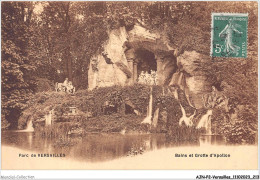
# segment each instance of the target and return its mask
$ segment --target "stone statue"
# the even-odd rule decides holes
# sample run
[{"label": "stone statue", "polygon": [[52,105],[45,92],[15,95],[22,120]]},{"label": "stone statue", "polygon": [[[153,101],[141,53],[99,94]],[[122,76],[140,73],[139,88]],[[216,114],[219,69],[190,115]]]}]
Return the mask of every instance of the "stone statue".
[{"label": "stone statue", "polygon": [[139,76],[138,79],[138,83],[142,84],[151,85],[156,85],[158,83],[158,79],[156,71],[151,71],[150,75],[148,72],[146,72],[142,71]]},{"label": "stone statue", "polygon": [[73,86],[71,81],[69,81],[66,87],[66,92],[74,94],[75,92],[75,87]]},{"label": "stone statue", "polygon": [[65,81],[62,83],[60,83],[56,82],[55,85],[55,91],[58,92],[63,91],[61,92],[73,93],[71,94],[75,93],[75,88],[72,84],[72,82],[67,79],[69,78],[65,78]]},{"label": "stone statue", "polygon": [[227,98],[220,92],[217,90],[215,86],[212,86],[212,92],[211,90],[210,94],[206,94],[202,96],[203,101],[204,103],[204,107],[207,108],[213,108],[217,106],[222,106]]}]

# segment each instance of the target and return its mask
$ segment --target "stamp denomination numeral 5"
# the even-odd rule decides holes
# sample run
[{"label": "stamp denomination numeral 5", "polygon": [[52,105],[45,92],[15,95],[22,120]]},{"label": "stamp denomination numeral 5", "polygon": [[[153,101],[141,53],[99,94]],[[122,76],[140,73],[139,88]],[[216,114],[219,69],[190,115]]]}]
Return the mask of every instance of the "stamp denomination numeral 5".
[{"label": "stamp denomination numeral 5", "polygon": [[217,44],[216,43],[215,49],[216,47],[215,52],[216,53],[220,53],[221,51],[222,48],[223,50],[223,45]]}]

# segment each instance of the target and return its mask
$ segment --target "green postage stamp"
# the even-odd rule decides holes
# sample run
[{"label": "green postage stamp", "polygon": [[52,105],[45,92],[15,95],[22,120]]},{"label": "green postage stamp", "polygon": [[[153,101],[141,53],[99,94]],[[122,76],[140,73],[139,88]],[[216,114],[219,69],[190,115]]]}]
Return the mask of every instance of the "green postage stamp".
[{"label": "green postage stamp", "polygon": [[248,14],[236,13],[212,13],[212,19],[211,42],[211,56],[214,57],[231,57],[246,58],[247,56],[247,32],[248,18]]}]

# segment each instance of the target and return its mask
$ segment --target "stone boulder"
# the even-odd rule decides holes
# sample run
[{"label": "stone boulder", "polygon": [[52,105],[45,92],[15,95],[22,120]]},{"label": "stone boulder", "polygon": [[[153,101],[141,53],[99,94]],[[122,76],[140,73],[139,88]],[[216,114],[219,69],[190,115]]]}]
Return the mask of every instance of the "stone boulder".
[{"label": "stone boulder", "polygon": [[170,46],[167,39],[163,36],[161,32],[154,32],[150,31],[144,27],[138,24],[136,24],[133,28],[133,29],[128,32],[128,44],[129,44],[134,48],[143,48],[148,49],[153,52],[162,51],[172,51],[175,50],[171,47]]},{"label": "stone boulder", "polygon": [[[129,73],[128,65],[127,60],[124,53],[125,49],[124,43],[127,41],[128,35],[126,31],[125,27],[121,27],[118,29],[113,30],[109,33],[109,37],[107,41],[104,45],[104,52],[106,56],[105,58],[103,54],[98,54],[92,57],[90,61],[90,67],[88,73],[88,83],[90,91],[96,87],[103,87],[115,85],[123,85],[127,84]],[[105,59],[107,58],[111,61],[109,62]]]},{"label": "stone boulder", "polygon": [[161,79],[162,83],[160,84],[164,85],[168,85],[171,80],[173,75],[177,70],[177,61],[175,57],[168,55],[167,55],[163,58],[162,65],[162,77]]},{"label": "stone boulder", "polygon": [[172,78],[169,84],[171,86],[175,85],[181,87],[179,88],[185,91],[186,97],[196,109],[199,109],[204,107],[203,100],[203,94],[207,94],[207,93],[211,92],[213,82],[209,82],[206,72],[200,69],[202,63],[210,60],[208,56],[203,55],[194,51],[185,51],[184,53],[177,57],[177,64],[178,68],[177,72],[172,75]]}]

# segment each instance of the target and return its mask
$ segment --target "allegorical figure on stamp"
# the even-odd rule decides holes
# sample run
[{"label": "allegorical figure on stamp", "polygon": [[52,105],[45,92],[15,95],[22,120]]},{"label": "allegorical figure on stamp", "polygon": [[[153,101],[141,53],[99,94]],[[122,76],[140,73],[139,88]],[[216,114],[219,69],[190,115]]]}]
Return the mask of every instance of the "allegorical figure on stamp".
[{"label": "allegorical figure on stamp", "polygon": [[225,45],[224,52],[228,54],[236,54],[236,56],[238,56],[240,48],[240,47],[234,44],[233,41],[233,32],[240,34],[244,33],[239,31],[235,28],[237,28],[241,26],[235,23],[234,23],[232,19],[229,19],[228,23],[223,30],[219,33],[219,37],[221,38],[225,38]]}]

